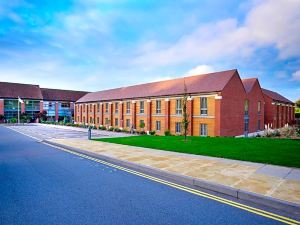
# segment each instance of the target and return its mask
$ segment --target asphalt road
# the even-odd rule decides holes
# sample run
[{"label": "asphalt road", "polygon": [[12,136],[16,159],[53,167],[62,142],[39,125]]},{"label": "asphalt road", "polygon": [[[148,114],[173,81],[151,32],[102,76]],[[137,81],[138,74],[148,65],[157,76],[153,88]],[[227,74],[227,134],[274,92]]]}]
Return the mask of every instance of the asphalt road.
[{"label": "asphalt road", "polygon": [[153,225],[162,224],[179,225],[194,224],[265,224],[281,224],[280,222],[256,214],[183,191],[131,174],[59,150],[13,131],[0,125],[0,225],[13,224],[13,225],[24,224],[28,225],[35,224],[98,224],[105,225],[120,224],[137,225],[146,224]]}]

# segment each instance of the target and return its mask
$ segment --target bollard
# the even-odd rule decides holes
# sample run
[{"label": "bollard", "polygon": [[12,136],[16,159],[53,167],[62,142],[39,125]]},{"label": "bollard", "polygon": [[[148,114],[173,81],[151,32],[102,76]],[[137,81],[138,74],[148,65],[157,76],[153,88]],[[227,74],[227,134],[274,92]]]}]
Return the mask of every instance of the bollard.
[{"label": "bollard", "polygon": [[88,140],[91,140],[91,132],[92,128],[90,126],[88,129]]}]

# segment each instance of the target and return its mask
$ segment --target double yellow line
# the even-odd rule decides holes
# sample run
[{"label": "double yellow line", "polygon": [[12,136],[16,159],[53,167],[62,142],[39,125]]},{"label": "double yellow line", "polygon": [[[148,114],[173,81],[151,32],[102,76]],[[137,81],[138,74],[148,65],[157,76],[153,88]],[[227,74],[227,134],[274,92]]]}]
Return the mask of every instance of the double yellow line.
[{"label": "double yellow line", "polygon": [[300,224],[300,222],[289,218],[272,213],[259,209],[242,204],[223,198],[194,189],[181,185],[161,179],[152,176],[139,172],[120,166],[101,160],[87,155],[66,149],[49,144],[46,144],[51,146],[72,154],[76,155],[80,157],[94,161],[113,168],[130,173],[159,183],[190,193],[213,200],[247,211],[255,214],[275,220],[279,221],[283,223],[293,225]]}]

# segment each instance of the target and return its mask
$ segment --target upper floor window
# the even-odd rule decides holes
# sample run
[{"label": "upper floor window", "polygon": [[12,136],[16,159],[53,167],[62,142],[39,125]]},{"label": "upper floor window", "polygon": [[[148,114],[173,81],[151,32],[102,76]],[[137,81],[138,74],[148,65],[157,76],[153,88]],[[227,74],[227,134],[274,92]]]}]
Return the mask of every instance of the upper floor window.
[{"label": "upper floor window", "polygon": [[244,102],[244,111],[245,115],[248,115],[249,113],[249,100],[246,99]]},{"label": "upper floor window", "polygon": [[156,100],[156,114],[161,114],[161,100]]},{"label": "upper floor window", "polygon": [[140,101],[140,113],[143,114],[144,112],[144,101]]},{"label": "upper floor window", "polygon": [[85,112],[85,103],[83,106],[83,112]]},{"label": "upper floor window", "polygon": [[115,104],[115,113],[117,114],[119,111],[119,103],[117,101]]},{"label": "upper floor window", "polygon": [[127,101],[126,104],[126,113],[129,114],[130,112],[130,101]]},{"label": "upper floor window", "polygon": [[176,114],[182,114],[182,100],[181,99],[177,99],[176,102]]},{"label": "upper floor window", "polygon": [[258,112],[260,115],[261,111],[261,101],[258,101]]},{"label": "upper floor window", "polygon": [[207,97],[201,97],[200,100],[200,114],[203,115],[207,115],[208,113],[207,101]]},{"label": "upper floor window", "polygon": [[105,103],[105,113],[108,113],[109,111],[109,103]]},{"label": "upper floor window", "polygon": [[91,103],[90,108],[90,112],[94,111],[93,110],[93,105]]},{"label": "upper floor window", "polygon": [[99,114],[100,110],[100,103],[98,103],[97,106],[97,111]]}]

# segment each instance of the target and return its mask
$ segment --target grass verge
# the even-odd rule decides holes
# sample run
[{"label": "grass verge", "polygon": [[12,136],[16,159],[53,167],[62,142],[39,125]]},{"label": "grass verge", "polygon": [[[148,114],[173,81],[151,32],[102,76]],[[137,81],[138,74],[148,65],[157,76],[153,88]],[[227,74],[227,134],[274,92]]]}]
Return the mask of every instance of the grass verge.
[{"label": "grass verge", "polygon": [[96,141],[108,142],[113,143],[150,148],[184,153],[209,156],[247,161],[292,167],[296,167],[300,168],[300,140],[282,139],[260,138],[240,138],[214,137],[189,137],[186,143],[183,137],[179,136],[134,136],[132,137],[109,138],[97,139],[93,139]]}]

